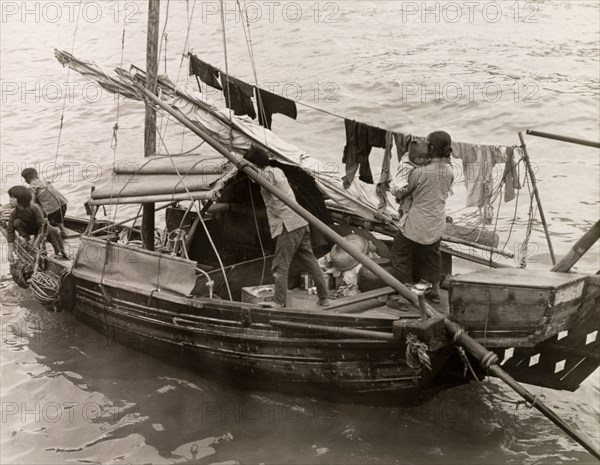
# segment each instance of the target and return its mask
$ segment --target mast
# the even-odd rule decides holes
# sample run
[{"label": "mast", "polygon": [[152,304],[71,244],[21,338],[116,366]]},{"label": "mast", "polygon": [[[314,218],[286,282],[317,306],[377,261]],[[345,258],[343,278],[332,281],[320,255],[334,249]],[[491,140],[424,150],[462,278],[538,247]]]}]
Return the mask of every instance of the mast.
[{"label": "mast", "polygon": [[[152,94],[156,94],[156,85],[158,69],[158,49],[160,6],[160,0],[148,0],[148,7],[146,70],[146,87]],[[144,156],[148,157],[156,154],[156,110],[149,100],[145,100],[144,148]],[[155,210],[155,203],[143,203],[142,230],[142,242],[145,249],[154,250]]]}]

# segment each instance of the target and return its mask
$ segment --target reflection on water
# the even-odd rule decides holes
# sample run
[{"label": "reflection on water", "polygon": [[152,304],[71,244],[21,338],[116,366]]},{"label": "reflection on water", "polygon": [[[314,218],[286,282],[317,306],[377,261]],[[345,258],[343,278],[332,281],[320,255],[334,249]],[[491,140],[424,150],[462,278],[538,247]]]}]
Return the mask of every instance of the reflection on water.
[{"label": "reflection on water", "polygon": [[[65,314],[49,314],[32,300],[31,294],[13,285],[4,263],[0,285],[2,293],[2,463],[11,463],[341,463],[490,463],[591,462],[591,458],[536,412],[516,403],[520,399],[493,380],[444,392],[424,406],[413,409],[369,408],[261,392],[243,391],[211,383],[198,374],[143,355],[108,340]],[[419,134],[442,128],[458,140],[511,145],[518,143],[517,130],[532,128],[592,139],[598,136],[598,5],[593,2],[538,2],[535,22],[514,21],[514,11],[504,7],[500,21],[484,21],[478,8],[473,22],[464,19],[456,23],[406,15],[401,2],[300,3],[302,15],[296,23],[285,19],[276,5],[271,19],[261,2],[264,16],[251,26],[259,82],[280,92],[284,89],[303,103],[382,127]],[[115,160],[138,160],[143,152],[142,105],[92,93],[85,80],[62,68],[53,58],[53,48],[71,50],[75,24],[65,13],[59,22],[50,21],[42,16],[7,16],[2,25],[2,202],[9,186],[21,182],[18,174],[24,166],[39,163],[43,171],[51,172],[59,162],[62,175],[55,183],[70,199],[69,213],[81,213],[92,183]],[[556,253],[560,256],[598,219],[598,151],[541,139],[527,138]],[[108,69],[121,65],[122,19],[128,14],[123,63],[144,64],[146,2],[105,2],[97,21],[80,21],[74,45],[74,56],[94,61]],[[275,115],[274,127],[284,137],[319,158],[339,165],[344,141],[343,121],[300,105],[297,122]],[[600,391],[597,371],[575,394],[536,389],[571,424],[597,440]],[[200,56],[219,67],[224,67],[219,16],[209,12],[210,2],[196,5],[189,43]],[[168,46],[161,51],[161,73],[165,56],[170,77],[193,85],[179,64],[193,2],[171,2],[167,24]],[[529,194],[524,188],[518,204],[501,204],[497,229],[506,251],[518,251],[528,222]],[[231,74],[253,82],[241,22],[230,16],[226,25]],[[541,223],[535,221],[528,252],[528,267],[547,268],[550,262]],[[159,122],[171,152],[182,152],[199,144],[166,119]],[[459,182],[447,209],[458,222],[472,211],[463,209],[465,192]],[[597,271],[599,245],[578,264],[579,270]],[[118,111],[117,150],[110,147]],[[123,219],[137,212],[120,207],[115,216]],[[64,122],[58,154],[56,146],[64,104]],[[382,154],[374,149],[371,166],[379,166]],[[482,92],[491,85],[500,90],[494,98]]]}]

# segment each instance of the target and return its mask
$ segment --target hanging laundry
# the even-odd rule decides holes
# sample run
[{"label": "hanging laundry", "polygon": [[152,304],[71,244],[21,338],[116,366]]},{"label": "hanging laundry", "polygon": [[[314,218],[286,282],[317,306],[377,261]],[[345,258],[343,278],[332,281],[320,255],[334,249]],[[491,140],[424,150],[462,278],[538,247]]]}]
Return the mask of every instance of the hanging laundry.
[{"label": "hanging laundry", "polygon": [[194,55],[189,53],[190,62],[189,60],[189,75],[195,75],[199,77],[204,83],[210,86],[219,90],[223,90],[218,80],[219,74],[219,70],[211,65],[201,60]]},{"label": "hanging laundry", "polygon": [[386,131],[382,129],[374,127],[352,120],[345,119],[346,139],[346,143],[343,156],[342,163],[346,164],[346,173],[343,178],[344,188],[348,188],[352,182],[360,167],[359,178],[361,181],[373,184],[373,179],[369,162],[369,155],[373,146],[385,149],[386,143]]},{"label": "hanging laundry", "polygon": [[408,148],[410,143],[413,138],[412,134],[393,133],[393,136],[396,147],[397,153],[397,157],[398,161],[401,161],[402,157],[408,152]]},{"label": "hanging laundry", "polygon": [[391,177],[390,174],[390,164],[392,156],[392,147],[394,140],[394,135],[391,131],[387,131],[385,137],[385,149],[380,178],[376,186],[376,192],[379,197],[378,211],[383,212],[387,206],[387,193],[389,189]]},{"label": "hanging laundry", "polygon": [[257,88],[257,99],[258,117],[259,123],[267,129],[271,129],[272,123],[272,115],[275,113],[280,113],[293,119],[297,119],[297,109],[294,101],[262,89]]},{"label": "hanging laundry", "polygon": [[504,201],[507,202],[512,201],[515,197],[515,189],[519,189],[521,188],[519,176],[518,165],[520,158],[519,156],[515,162],[515,152],[520,151],[520,147],[507,147],[507,157],[503,179],[505,184],[504,197]]},{"label": "hanging laundry", "polygon": [[482,145],[459,142],[452,142],[453,156],[462,160],[463,164],[463,174],[467,191],[466,206],[472,206],[483,207],[489,204],[491,198],[493,187],[493,169],[496,163],[505,163],[507,155],[506,152],[507,147],[503,146]]},{"label": "hanging laundry", "polygon": [[253,96],[254,87],[245,82],[221,72],[221,79],[226,106],[234,111],[234,115],[247,115],[254,119],[256,118],[256,113],[251,99]]}]

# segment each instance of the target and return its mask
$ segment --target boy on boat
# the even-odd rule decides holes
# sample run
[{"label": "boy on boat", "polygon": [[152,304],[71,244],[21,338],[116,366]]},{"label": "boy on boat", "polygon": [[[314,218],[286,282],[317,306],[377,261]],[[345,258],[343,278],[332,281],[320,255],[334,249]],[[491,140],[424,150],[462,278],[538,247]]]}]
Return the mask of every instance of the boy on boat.
[{"label": "boy on boat", "polygon": [[14,260],[14,255],[15,229],[28,243],[32,234],[34,237],[33,247],[44,247],[44,243],[40,243],[42,238],[40,236],[46,226],[47,230],[47,238],[51,243],[53,247],[57,258],[64,259],[69,259],[64,249],[64,245],[61,237],[58,231],[47,223],[45,218],[41,209],[37,204],[32,202],[33,195],[30,189],[23,186],[14,186],[9,189],[10,204],[12,208],[9,218],[7,228],[8,252],[8,259],[11,264]]},{"label": "boy on boat", "polygon": [[41,206],[51,225],[59,228],[62,237],[68,237],[68,233],[63,223],[67,208],[67,200],[52,184],[39,179],[37,171],[33,168],[27,168],[22,171],[21,175],[27,184],[29,184],[31,190],[34,195],[34,201]]},{"label": "boy on boat", "polygon": [[[267,211],[267,215],[272,238],[276,240],[276,247],[274,255],[272,270],[275,282],[274,306],[285,307],[287,302],[288,272],[293,258],[299,259],[313,278],[317,289],[318,305],[325,307],[329,306],[328,291],[322,271],[312,250],[308,222],[296,213],[281,200],[262,187],[261,192]],[[293,191],[282,170],[268,165],[269,159],[268,154],[260,148],[252,146],[243,157],[259,169],[259,173],[275,187],[283,192],[288,198],[295,199]]]}]

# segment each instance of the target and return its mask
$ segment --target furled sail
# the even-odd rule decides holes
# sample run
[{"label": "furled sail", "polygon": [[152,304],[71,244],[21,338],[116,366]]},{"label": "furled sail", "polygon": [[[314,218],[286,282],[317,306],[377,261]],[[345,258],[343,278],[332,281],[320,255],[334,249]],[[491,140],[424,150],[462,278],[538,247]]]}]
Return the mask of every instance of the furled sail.
[{"label": "furled sail", "polygon": [[237,171],[232,164],[224,161],[222,157],[208,156],[204,154],[190,154],[173,157],[159,155],[143,159],[141,166],[137,163],[128,162],[115,164],[112,173],[108,173],[102,178],[93,192],[88,203],[92,205],[127,204],[149,202],[164,202],[190,200],[213,200],[218,198],[220,191],[224,185]]}]

